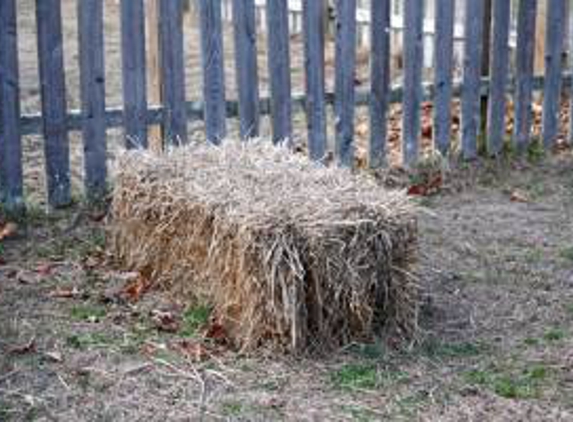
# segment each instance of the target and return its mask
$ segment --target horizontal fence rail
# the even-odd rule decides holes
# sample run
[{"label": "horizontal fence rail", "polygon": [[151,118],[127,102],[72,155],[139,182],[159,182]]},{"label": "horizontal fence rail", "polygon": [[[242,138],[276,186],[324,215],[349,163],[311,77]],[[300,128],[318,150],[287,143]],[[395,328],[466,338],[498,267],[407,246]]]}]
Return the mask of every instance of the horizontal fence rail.
[{"label": "horizontal fence rail", "polygon": [[[239,118],[241,138],[246,139],[262,134],[260,116],[270,116],[272,141],[294,145],[293,139],[307,138],[308,153],[313,160],[322,161],[332,152],[338,165],[354,166],[356,156],[356,107],[369,108],[368,163],[373,169],[387,164],[389,105],[402,105],[400,145],[405,166],[415,166],[421,155],[422,107],[433,105],[433,148],[444,156],[457,152],[469,160],[478,157],[483,136],[488,155],[498,155],[507,141],[505,108],[511,98],[514,107],[513,144],[521,151],[532,142],[532,105],[539,92],[543,97],[542,136],[547,150],[557,142],[563,94],[573,91],[573,75],[566,71],[564,58],[569,35],[566,8],[561,0],[549,0],[544,41],[545,75],[534,73],[536,23],[540,9],[537,0],[494,0],[491,23],[485,19],[485,1],[434,0],[431,20],[425,19],[424,0],[401,0],[399,37],[393,31],[396,18],[392,1],[331,0],[336,24],[334,72],[326,72],[326,22],[329,12],[319,1],[275,0],[195,0],[203,83],[202,100],[190,102],[186,96],[186,81],[184,0],[119,0],[120,16],[121,73],[123,106],[106,108],[106,90],[105,53],[104,0],[77,1],[81,109],[69,110],[64,63],[61,0],[36,0],[38,61],[42,112],[21,115],[19,102],[18,1],[0,0],[0,199],[6,208],[18,208],[23,203],[22,136],[43,135],[48,203],[55,208],[71,202],[69,131],[82,133],[85,191],[89,198],[103,195],[108,185],[106,128],[123,128],[126,148],[147,148],[150,127],[159,125],[165,145],[188,143],[188,122],[204,121],[205,139],[216,145],[228,135],[227,118]],[[292,18],[288,18],[294,7],[301,15],[300,25],[305,77],[304,92],[292,92]],[[368,21],[370,84],[357,87],[356,76],[360,23]],[[148,102],[150,37],[156,31],[159,74],[160,106]],[[390,66],[392,45],[397,40],[401,41],[404,68],[398,84],[392,83]],[[270,92],[260,97],[259,44],[266,43]],[[461,106],[461,151],[453,151],[453,100]],[[234,67],[238,101],[228,101],[224,68]],[[455,41],[464,40],[465,56],[461,78],[454,74]],[[307,116],[306,134],[295,133],[294,114],[302,112]],[[146,25],[149,4],[154,4],[155,26]],[[423,78],[424,62],[430,56],[436,67]],[[334,111],[334,127],[328,131],[328,110]],[[491,51],[484,47],[484,35],[491,33]],[[234,56],[228,56],[225,42],[234,42]],[[265,19],[258,27],[257,11],[264,7]],[[432,49],[428,48],[426,34],[432,32]],[[492,63],[486,76],[481,62]],[[489,99],[485,113],[479,102]],[[230,37],[223,36],[229,26]]]}]

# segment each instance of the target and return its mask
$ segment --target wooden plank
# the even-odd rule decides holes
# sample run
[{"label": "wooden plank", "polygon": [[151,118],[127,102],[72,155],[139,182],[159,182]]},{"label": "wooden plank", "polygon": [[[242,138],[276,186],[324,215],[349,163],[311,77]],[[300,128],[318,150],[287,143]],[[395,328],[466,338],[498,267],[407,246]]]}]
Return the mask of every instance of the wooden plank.
[{"label": "wooden plank", "polygon": [[336,136],[335,153],[338,164],[343,166],[352,167],[354,163],[354,124],[355,110],[354,106],[355,96],[356,37],[356,0],[336,0],[336,18],[337,22],[335,70],[335,106]]},{"label": "wooden plank", "polygon": [[125,143],[127,148],[147,148],[148,144],[147,123],[145,119],[145,112],[147,108],[146,77],[145,9],[144,0],[121,0],[122,68],[124,106],[125,112]]},{"label": "wooden plank", "polygon": [[187,123],[185,105],[185,72],[183,38],[183,5],[182,0],[160,0],[159,24],[162,77],[162,95],[165,110],[163,127],[165,142],[178,145],[187,143]]},{"label": "wooden plank", "polygon": [[240,134],[243,139],[258,137],[260,121],[259,114],[259,87],[257,57],[257,32],[255,16],[255,9],[253,0],[233,0],[233,19],[235,46],[236,61],[236,80],[238,92],[239,109],[240,117]]},{"label": "wooden plank", "polygon": [[66,92],[63,54],[64,50],[62,33],[61,2],[57,0],[36,0],[36,11],[39,72],[40,76],[46,164],[48,199],[49,205],[56,208],[69,205],[71,201],[70,166],[69,142],[66,124],[67,114]]},{"label": "wooden plank", "polygon": [[390,81],[390,30],[391,0],[382,0],[373,2],[371,8],[371,55],[370,72],[371,82],[370,121],[369,164],[370,168],[379,168],[386,164],[387,119],[389,99]]},{"label": "wooden plank", "polygon": [[20,211],[24,207],[23,194],[23,179],[21,133],[20,122],[19,78],[18,59],[17,20],[16,0],[0,0],[0,200],[5,210],[11,213]]},{"label": "wooden plank", "polygon": [[291,143],[292,139],[292,118],[289,43],[288,0],[267,0],[267,7],[266,11],[268,40],[268,60],[272,107],[272,138],[274,143],[283,142]]},{"label": "wooden plank", "polygon": [[535,34],[536,20],[537,0],[520,0],[519,4],[517,30],[516,65],[514,111],[515,115],[514,122],[514,142],[518,150],[523,150],[528,146],[530,139],[532,120],[532,84],[534,76]]},{"label": "wooden plank", "polygon": [[405,31],[404,32],[404,89],[403,112],[403,158],[405,166],[411,166],[417,161],[419,153],[419,141],[421,122],[420,123],[422,91],[423,35],[423,24],[424,4],[424,0],[406,0],[404,6]]},{"label": "wooden plank", "polygon": [[201,42],[203,73],[203,94],[205,105],[205,119],[207,141],[218,145],[226,135],[225,87],[223,38],[221,20],[221,2],[209,0],[199,0],[199,11],[201,31]]},{"label": "wooden plank", "polygon": [[544,145],[547,149],[551,149],[555,145],[559,132],[560,102],[561,104],[561,79],[563,68],[563,59],[565,35],[565,27],[567,23],[566,6],[566,2],[562,0],[548,0],[547,15],[545,57],[545,84],[543,106],[542,134]]},{"label": "wooden plank", "polygon": [[306,110],[307,116],[309,156],[314,160],[321,161],[326,158],[327,144],[325,89],[325,65],[324,8],[320,1],[304,2],[303,23],[305,50],[306,92],[307,98]]},{"label": "wooden plank", "polygon": [[452,98],[453,61],[454,53],[454,32],[455,12],[456,0],[442,0],[436,2],[435,39],[435,74],[434,123],[434,137],[436,146],[438,150],[443,156],[447,156],[450,150],[452,118],[451,106]]},{"label": "wooden plank", "polygon": [[506,130],[505,122],[506,110],[506,97],[507,85],[509,78],[509,58],[510,54],[509,41],[509,36],[511,12],[511,0],[494,0],[493,9],[493,40],[491,68],[491,87],[490,98],[488,105],[487,149],[489,154],[497,155],[502,151]]},{"label": "wooden plank", "polygon": [[84,183],[88,198],[93,199],[102,198],[106,192],[107,171],[106,160],[105,93],[104,39],[103,32],[103,0],[78,1],[79,58],[81,97],[83,120],[84,161],[85,169]]},{"label": "wooden plank", "polygon": [[477,156],[477,144],[481,120],[480,111],[480,99],[479,90],[481,78],[481,67],[482,51],[484,3],[481,1],[470,1],[466,3],[466,8],[464,60],[463,82],[464,86],[461,99],[462,109],[462,154],[465,159],[475,159]]},{"label": "wooden plank", "polygon": [[[150,104],[157,106],[162,104],[161,90],[162,82],[159,37],[159,0],[147,0],[146,21],[147,64],[148,74],[148,100]],[[158,153],[163,150],[163,135],[161,125],[151,125],[148,129],[149,146],[152,151]],[[190,4],[187,0],[186,5],[189,9],[189,13],[192,13]]]}]

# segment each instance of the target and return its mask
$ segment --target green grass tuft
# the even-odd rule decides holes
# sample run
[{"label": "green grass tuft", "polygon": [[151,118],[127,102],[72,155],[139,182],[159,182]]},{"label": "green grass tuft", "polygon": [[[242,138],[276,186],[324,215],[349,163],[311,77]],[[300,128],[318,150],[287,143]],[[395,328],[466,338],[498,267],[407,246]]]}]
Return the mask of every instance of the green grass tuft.
[{"label": "green grass tuft", "polygon": [[180,333],[183,337],[193,337],[198,335],[198,331],[208,323],[212,312],[211,308],[205,305],[200,305],[196,306],[190,307],[183,313],[182,323],[182,327]]}]

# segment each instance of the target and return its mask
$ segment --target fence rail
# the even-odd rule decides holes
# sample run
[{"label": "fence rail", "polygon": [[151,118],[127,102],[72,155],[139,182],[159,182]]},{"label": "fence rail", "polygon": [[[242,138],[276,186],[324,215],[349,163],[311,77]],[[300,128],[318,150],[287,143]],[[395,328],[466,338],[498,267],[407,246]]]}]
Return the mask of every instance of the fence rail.
[{"label": "fence rail", "polygon": [[[339,165],[353,165],[355,146],[355,107],[368,106],[370,111],[369,165],[376,168],[386,163],[387,136],[386,121],[390,103],[403,104],[402,148],[406,165],[414,165],[420,156],[420,111],[423,101],[434,102],[434,145],[444,155],[452,153],[452,101],[459,97],[462,107],[462,155],[470,160],[476,157],[484,118],[488,124],[488,154],[501,152],[505,129],[504,110],[507,97],[513,96],[515,116],[513,143],[523,150],[531,141],[533,92],[540,91],[544,94],[543,134],[546,149],[555,145],[562,94],[572,92],[572,75],[565,72],[563,58],[567,20],[560,11],[561,0],[550,0],[546,41],[546,76],[533,76],[536,0],[519,0],[514,73],[510,73],[510,0],[496,0],[493,15],[490,79],[481,76],[484,28],[484,1],[466,2],[464,73],[460,80],[454,80],[452,65],[453,45],[456,35],[453,7],[456,0],[437,0],[434,25],[436,67],[432,83],[424,83],[421,76],[424,53],[422,0],[405,0],[403,85],[392,86],[389,75],[391,23],[390,0],[374,1],[368,11],[370,38],[370,87],[355,88],[356,39],[357,35],[356,0],[337,0],[336,73],[333,92],[326,92],[324,21],[325,9],[310,1],[267,0],[265,4],[270,84],[270,97],[259,99],[257,67],[256,8],[260,0],[232,0],[230,13],[222,1],[198,0],[203,74],[203,100],[189,102],[185,96],[183,0],[159,0],[157,4],[162,105],[150,106],[147,99],[146,26],[146,0],[121,0],[121,20],[123,107],[105,108],[106,75],[104,69],[104,0],[78,1],[81,110],[68,110],[63,54],[61,2],[57,0],[36,0],[37,41],[42,110],[39,114],[21,115],[19,101],[18,0],[0,0],[0,189],[2,204],[9,209],[23,206],[22,136],[42,133],[45,150],[48,201],[54,208],[67,204],[71,199],[69,131],[83,132],[86,195],[101,196],[108,182],[106,128],[123,127],[126,148],[146,147],[149,126],[160,124],[166,141],[187,143],[187,122],[204,120],[208,142],[219,143],[227,134],[226,119],[239,117],[242,138],[259,135],[260,115],[271,115],[273,142],[293,138],[293,114],[303,110],[307,114],[309,155],[319,161],[327,156],[327,106],[332,106],[335,114],[335,156]],[[292,93],[290,65],[289,3],[301,6],[306,78],[305,93]],[[226,100],[225,61],[223,45],[223,14],[232,13],[238,101]],[[487,117],[480,112],[480,100],[490,97]]]}]

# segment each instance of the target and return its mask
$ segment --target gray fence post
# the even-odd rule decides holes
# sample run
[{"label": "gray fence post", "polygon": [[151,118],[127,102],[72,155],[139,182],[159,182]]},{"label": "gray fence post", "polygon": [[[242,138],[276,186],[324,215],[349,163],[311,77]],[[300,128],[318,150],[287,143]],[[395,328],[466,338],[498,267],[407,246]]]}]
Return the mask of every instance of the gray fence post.
[{"label": "gray fence post", "polygon": [[201,41],[203,72],[203,93],[205,106],[204,111],[204,116],[207,140],[214,144],[219,144],[226,135],[226,114],[225,91],[224,58],[223,42],[221,20],[221,1],[199,0],[201,35]]},{"label": "gray fence post", "polygon": [[107,176],[106,157],[105,85],[104,47],[103,24],[103,0],[91,0],[93,1],[78,1],[79,58],[83,129],[85,180],[86,193],[90,199],[96,199],[102,197],[106,192],[106,180]]},{"label": "gray fence post", "polygon": [[354,165],[354,153],[355,81],[356,49],[356,0],[337,0],[336,5],[337,30],[336,37],[336,53],[335,100],[336,140],[336,156],[338,164],[349,167]]},{"label": "gray fence post", "polygon": [[391,4],[390,0],[372,1],[371,10],[371,57],[370,74],[371,80],[370,121],[369,168],[379,168],[386,164],[387,123],[390,83],[390,30]]},{"label": "gray fence post", "polygon": [[233,19],[235,46],[236,62],[236,81],[238,93],[239,110],[240,118],[240,134],[243,139],[253,138],[259,136],[260,109],[259,100],[259,88],[257,54],[257,32],[255,16],[255,7],[254,0],[233,0]]},{"label": "gray fence post", "polygon": [[0,0],[0,201],[7,212],[19,212],[24,205],[23,191],[22,147],[21,142],[18,55],[17,24],[17,15],[16,0]]},{"label": "gray fence post", "polygon": [[64,50],[62,32],[61,2],[57,0],[36,0],[36,12],[39,65],[40,74],[44,136],[48,195],[48,202],[53,207],[60,207],[69,205],[71,201],[70,166],[69,140],[67,130],[67,113],[66,92],[63,54]]}]

